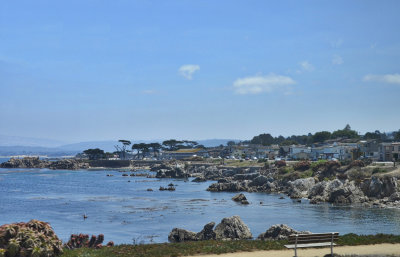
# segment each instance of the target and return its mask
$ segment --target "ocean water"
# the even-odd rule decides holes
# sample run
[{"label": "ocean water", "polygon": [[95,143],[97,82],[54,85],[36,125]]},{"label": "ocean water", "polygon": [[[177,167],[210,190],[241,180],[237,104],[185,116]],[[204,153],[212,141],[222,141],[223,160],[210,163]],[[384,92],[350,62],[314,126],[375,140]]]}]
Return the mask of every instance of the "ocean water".
[{"label": "ocean water", "polygon": [[0,157],[0,163],[7,162],[10,158],[7,157],[7,158]]},{"label": "ocean water", "polygon": [[[306,230],[314,232],[332,232],[366,234],[385,233],[400,234],[400,210],[390,209],[341,207],[328,204],[310,205],[306,199],[299,203],[288,198],[279,199],[279,194],[245,193],[251,205],[240,205],[230,199],[237,193],[221,192],[209,192],[205,190],[211,182],[199,183],[175,179],[161,179],[141,177],[123,177],[121,172],[109,170],[88,171],[84,170],[70,171],[39,169],[0,169],[0,224],[36,219],[49,222],[59,237],[65,242],[72,233],[105,234],[105,241],[111,240],[116,243],[151,242],[167,242],[168,233],[175,227],[183,228],[197,232],[201,230],[205,224],[211,221],[218,223],[225,217],[239,215],[249,227],[254,237],[267,230],[271,225],[284,223],[298,230]],[[160,185],[165,187],[171,183],[176,184],[176,191],[158,191]],[[83,220],[84,214],[89,217]],[[106,174],[114,174],[108,178]],[[153,191],[146,191],[150,187]]]}]

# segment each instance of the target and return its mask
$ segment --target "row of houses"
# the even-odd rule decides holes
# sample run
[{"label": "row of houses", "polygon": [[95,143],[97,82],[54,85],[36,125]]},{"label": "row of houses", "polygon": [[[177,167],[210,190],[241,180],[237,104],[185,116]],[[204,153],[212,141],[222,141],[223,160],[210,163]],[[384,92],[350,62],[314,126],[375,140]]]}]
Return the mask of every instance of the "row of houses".
[{"label": "row of houses", "polygon": [[[281,146],[277,145],[266,146],[250,144],[243,144],[206,148],[182,149],[175,151],[162,151],[156,154],[150,152],[139,155],[131,155],[123,157],[126,159],[144,158],[161,159],[185,159],[195,157],[202,157],[206,158],[211,157],[218,158],[241,159],[266,159],[273,160],[279,158],[289,160],[318,160],[322,159],[329,160],[338,160],[343,161],[361,159],[370,159],[373,161],[387,161],[400,160],[400,142],[381,143],[376,141],[360,141],[356,143],[330,143],[310,146],[300,145]],[[120,159],[122,156],[112,156],[113,159]]]},{"label": "row of houses", "polygon": [[251,145],[243,145],[227,146],[222,149],[220,148],[209,149],[208,155],[213,157],[222,156],[238,159],[246,158],[271,159],[284,158],[290,160],[302,160],[306,159],[313,160],[325,159],[328,160],[332,159],[344,161],[345,160],[370,159],[373,161],[387,161],[400,160],[400,142],[382,143],[375,141],[362,141],[355,143],[332,143],[315,146],[295,145],[285,146],[273,145],[269,146]]}]

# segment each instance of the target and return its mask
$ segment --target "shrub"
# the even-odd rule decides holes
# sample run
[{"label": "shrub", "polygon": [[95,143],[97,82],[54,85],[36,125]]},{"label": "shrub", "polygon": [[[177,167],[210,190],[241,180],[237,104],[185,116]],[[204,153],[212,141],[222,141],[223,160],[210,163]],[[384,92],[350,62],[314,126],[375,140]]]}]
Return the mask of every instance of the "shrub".
[{"label": "shrub", "polygon": [[348,178],[347,174],[342,173],[338,173],[337,176],[338,179],[342,180],[346,180]]},{"label": "shrub", "polygon": [[359,160],[355,160],[351,162],[348,168],[349,169],[350,169],[354,167],[365,167],[365,163],[363,161]]},{"label": "shrub", "polygon": [[294,170],[305,171],[309,169],[311,164],[310,163],[309,161],[301,161],[297,162],[294,166]]},{"label": "shrub", "polygon": [[355,184],[360,184],[362,180],[366,178],[367,176],[367,174],[360,169],[356,169],[352,170],[347,173],[348,177],[351,180],[353,180],[357,183]]},{"label": "shrub", "polygon": [[[104,236],[103,234],[97,235],[99,236],[92,235],[90,241],[89,239],[89,235],[87,234],[83,234],[75,235],[77,234],[73,234],[70,236],[70,240],[63,246],[67,249],[73,249],[85,247],[88,248],[95,248],[97,249],[102,248],[102,244],[104,240]],[[107,247],[115,246],[113,245],[115,244],[111,241],[107,243]]]},{"label": "shrub", "polygon": [[372,174],[382,173],[387,172],[387,170],[382,168],[376,167],[374,169],[373,167]]},{"label": "shrub", "polygon": [[284,160],[278,160],[280,161],[275,161],[275,163],[274,163],[277,168],[278,166],[278,168],[286,166],[286,161]]},{"label": "shrub", "polygon": [[35,256],[58,256],[62,254],[62,242],[58,238],[51,227],[48,223],[36,220],[32,220],[27,223],[23,222],[3,225],[0,228],[0,254],[3,253],[3,255],[9,257],[24,256],[28,257]]},{"label": "shrub", "polygon": [[294,171],[293,167],[285,166],[286,167],[282,167],[279,169],[279,173],[282,174],[286,174],[290,173]]},{"label": "shrub", "polygon": [[304,171],[300,176],[302,178],[306,178],[314,176],[313,175],[313,171],[311,170],[306,170],[308,171]]},{"label": "shrub", "polygon": [[313,171],[316,172],[320,169],[324,167],[326,166],[324,165],[328,162],[325,160],[318,160],[318,161],[311,163],[311,165],[310,166]]}]

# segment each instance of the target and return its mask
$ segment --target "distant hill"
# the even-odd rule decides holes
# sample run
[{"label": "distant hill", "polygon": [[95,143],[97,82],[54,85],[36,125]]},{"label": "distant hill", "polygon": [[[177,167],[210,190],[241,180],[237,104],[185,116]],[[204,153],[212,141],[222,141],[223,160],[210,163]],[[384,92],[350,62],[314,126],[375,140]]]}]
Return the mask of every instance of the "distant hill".
[{"label": "distant hill", "polygon": [[43,147],[29,146],[0,146],[0,156],[5,156],[26,155],[45,155],[54,157],[61,156],[70,156],[75,155],[80,151],[71,151],[65,150],[58,148]]},{"label": "distant hill", "polygon": [[[117,145],[122,145],[117,140],[97,141],[90,141],[71,144],[56,144],[61,142],[59,141],[41,139],[17,137],[4,137],[0,137],[0,156],[25,155],[41,155],[56,156],[75,155],[87,149],[94,148],[99,148],[107,152],[112,152],[116,150],[114,146]],[[225,145],[229,141],[239,142],[241,140],[227,139],[207,139],[203,140],[197,140],[198,143],[207,147],[211,147],[218,146],[222,144]],[[133,143],[146,143],[157,142],[162,143],[162,139],[157,140],[137,140],[131,142]],[[14,143],[12,140],[13,138],[17,140]],[[55,148],[51,146],[55,144]],[[25,143],[28,145],[21,145]],[[37,145],[41,143],[44,145]]]},{"label": "distant hill", "polygon": [[0,135],[0,146],[27,146],[34,147],[32,146],[39,147],[57,147],[66,144],[66,142],[64,141],[55,140],[38,138],[24,137],[14,136],[10,136]]}]

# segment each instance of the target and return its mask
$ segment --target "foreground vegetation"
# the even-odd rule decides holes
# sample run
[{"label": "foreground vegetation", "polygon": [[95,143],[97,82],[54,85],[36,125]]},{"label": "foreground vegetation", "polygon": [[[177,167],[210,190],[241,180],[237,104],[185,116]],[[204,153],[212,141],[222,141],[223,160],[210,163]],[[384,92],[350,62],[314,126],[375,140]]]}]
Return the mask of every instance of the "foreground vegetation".
[{"label": "foreground vegetation", "polygon": [[[159,257],[165,257],[182,256],[208,254],[219,254],[246,251],[269,250],[280,250],[287,249],[283,246],[288,242],[284,240],[280,241],[243,240],[237,241],[220,241],[211,240],[207,241],[203,241],[178,243],[151,244],[133,245],[120,245],[112,247],[99,249],[93,249],[83,248],[72,250],[65,250],[62,256],[65,257],[76,257],[81,256],[90,257],[94,256],[103,257],[113,256],[136,257],[148,256]],[[362,245],[386,243],[400,243],[400,235],[388,235],[384,234],[370,235],[365,235],[347,234],[339,237],[337,244],[340,245]]]}]

